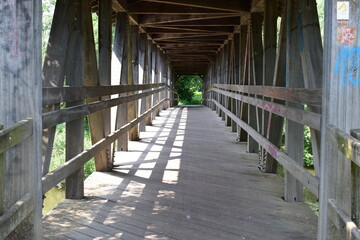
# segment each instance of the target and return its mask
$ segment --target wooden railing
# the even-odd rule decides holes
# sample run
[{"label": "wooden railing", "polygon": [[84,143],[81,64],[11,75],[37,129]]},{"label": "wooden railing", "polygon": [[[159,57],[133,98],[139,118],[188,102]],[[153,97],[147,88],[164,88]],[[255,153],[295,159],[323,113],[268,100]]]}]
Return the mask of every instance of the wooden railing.
[{"label": "wooden railing", "polygon": [[3,155],[6,151],[12,148],[21,143],[30,136],[32,135],[33,127],[33,123],[32,119],[27,119],[21,121],[12,127],[5,129],[0,131],[0,239],[4,239],[32,212],[34,207],[33,196],[31,193],[27,193],[12,206],[8,209],[4,208],[5,193],[4,191],[5,169],[5,163]]},{"label": "wooden railing", "polygon": [[[264,150],[280,163],[288,173],[289,173],[304,186],[310,190],[315,196],[319,196],[319,178],[310,173],[300,164],[293,159],[267,138],[269,137],[262,133],[258,127],[251,126],[248,121],[244,121],[238,111],[241,111],[241,104],[245,104],[256,107],[256,111],[265,111],[270,114],[274,114],[297,123],[308,126],[312,129],[316,130],[320,130],[320,125],[321,115],[313,112],[297,108],[291,107],[284,102],[298,103],[304,105],[317,106],[321,106],[321,90],[317,89],[300,89],[280,87],[232,85],[228,84],[213,84],[207,89],[205,97],[208,103],[207,106],[218,111],[222,112],[242,129],[258,143],[261,147]],[[226,105],[232,99],[239,103],[236,108],[229,109]],[[256,117],[256,122],[259,123],[259,115],[257,112]],[[271,116],[268,121],[265,125],[270,126]],[[276,103],[273,99],[277,99]],[[272,129],[267,130],[272,132]]]},{"label": "wooden railing", "polygon": [[[355,191],[353,192],[351,197],[347,196],[345,199],[351,199],[352,203],[346,203],[352,206],[350,211],[350,215],[345,211],[337,201],[337,199],[330,198],[328,201],[328,212],[329,218],[342,235],[346,235],[348,239],[353,239],[360,240],[360,230],[358,226],[359,222],[359,211],[357,207],[360,197],[358,188],[360,184],[358,181],[359,176],[360,158],[360,130],[351,130],[351,135],[348,134],[342,131],[338,128],[333,125],[328,125],[326,134],[333,148],[337,150],[342,153],[345,158],[337,159],[340,161],[344,160],[352,162],[351,167],[351,174],[349,171],[349,176],[351,176],[352,187]],[[341,201],[344,201],[344,199],[338,199]],[[344,187],[350,187],[348,186],[341,186]]]},{"label": "wooden railing", "polygon": [[[43,106],[48,105],[59,104],[63,102],[68,102],[81,101],[89,98],[113,95],[119,95],[118,97],[110,99],[97,101],[86,104],[77,105],[44,113],[43,116],[43,129],[55,126],[64,122],[69,122],[100,111],[124,104],[136,101],[140,99],[147,100],[146,107],[142,108],[141,114],[134,119],[119,127],[117,129],[94,144],[88,149],[79,153],[75,156],[67,160],[64,165],[43,176],[42,181],[42,192],[45,193],[62,181],[78,171],[90,160],[111,144],[149,117],[154,112],[160,109],[166,102],[170,100],[167,93],[169,89],[163,82],[158,84],[130,85],[95,87],[74,87],[52,88],[43,88]],[[153,101],[146,97],[149,96],[154,96]]]}]

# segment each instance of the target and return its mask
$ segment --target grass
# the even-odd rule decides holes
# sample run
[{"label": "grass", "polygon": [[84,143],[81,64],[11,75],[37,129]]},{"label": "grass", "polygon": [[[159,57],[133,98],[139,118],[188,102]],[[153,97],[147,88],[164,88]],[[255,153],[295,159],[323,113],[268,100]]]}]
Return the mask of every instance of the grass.
[{"label": "grass", "polygon": [[191,101],[190,102],[185,100],[180,100],[179,105],[201,105],[202,103],[202,92],[195,92],[193,97]]},{"label": "grass", "polygon": [[[59,167],[65,163],[66,137],[66,133],[65,124],[63,123],[64,124],[60,124],[56,127],[56,131],[53,149],[50,166],[50,171],[52,171]],[[87,118],[84,118],[84,149],[90,148],[92,144]],[[85,179],[92,174],[91,173],[95,171],[94,159],[89,160],[84,166],[84,173],[85,171],[84,179]]]}]

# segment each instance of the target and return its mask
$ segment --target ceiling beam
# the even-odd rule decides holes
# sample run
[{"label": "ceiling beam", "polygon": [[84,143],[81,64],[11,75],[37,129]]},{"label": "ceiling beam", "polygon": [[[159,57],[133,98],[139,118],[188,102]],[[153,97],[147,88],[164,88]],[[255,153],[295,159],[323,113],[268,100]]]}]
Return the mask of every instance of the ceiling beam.
[{"label": "ceiling beam", "polygon": [[134,2],[129,2],[127,6],[129,13],[136,14],[151,14],[174,15],[187,15],[192,14],[203,15],[207,15],[216,14],[214,15],[223,14],[234,14],[233,12],[221,11],[210,9],[199,8],[186,6],[180,6],[165,4],[161,2],[153,2],[138,1]]},{"label": "ceiling beam", "polygon": [[224,11],[233,12],[249,12],[251,7],[250,1],[244,0],[225,0],[223,1],[215,0],[165,0],[147,0],[145,1],[152,2],[157,2],[176,5],[182,6],[193,7],[203,8],[208,9]]},{"label": "ceiling beam", "polygon": [[143,15],[139,16],[139,24],[141,25],[162,24],[179,22],[186,21],[202,20],[215,19],[237,16],[239,15],[237,14],[223,14],[203,15],[194,14],[184,15],[169,15],[154,14],[150,15]]}]

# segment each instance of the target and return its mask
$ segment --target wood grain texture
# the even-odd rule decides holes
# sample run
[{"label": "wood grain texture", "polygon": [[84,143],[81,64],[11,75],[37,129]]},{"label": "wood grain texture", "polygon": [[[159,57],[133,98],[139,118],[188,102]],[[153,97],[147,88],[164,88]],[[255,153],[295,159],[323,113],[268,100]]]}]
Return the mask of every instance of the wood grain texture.
[{"label": "wood grain texture", "polygon": [[[274,240],[303,239],[314,240],[316,233],[316,216],[302,203],[287,203],[282,200],[282,182],[278,177],[260,173],[257,168],[256,155],[246,153],[244,144],[238,144],[234,141],[236,134],[229,132],[214,112],[204,108],[178,108],[163,111],[148,128],[149,132],[141,133],[142,140],[129,143],[129,152],[116,153],[115,169],[109,173],[95,173],[86,180],[87,199],[79,201],[65,200],[44,218],[45,238],[54,239],[69,236],[74,239],[90,239],[94,238],[143,239],[176,239],[181,240],[194,239],[201,240],[216,239],[231,240],[235,239]],[[219,142],[228,144],[219,145]]]},{"label": "wood grain texture", "polygon": [[37,0],[33,0],[17,2],[6,0],[1,2],[0,15],[0,107],[0,124],[5,129],[10,128],[20,121],[29,118],[33,119],[32,134],[21,143],[10,149],[3,155],[3,159],[5,167],[4,176],[4,209],[8,210],[26,194],[29,193],[34,196],[28,208],[28,218],[19,225],[11,235],[15,238],[23,236],[20,228],[29,229],[28,238],[41,238],[41,210],[42,206],[41,185],[39,181],[41,177],[42,167],[41,159],[42,159],[41,139],[42,133],[41,112],[42,108],[41,103],[41,89],[42,85],[41,68],[42,64],[41,57],[41,34],[42,28],[41,21],[41,1]]}]

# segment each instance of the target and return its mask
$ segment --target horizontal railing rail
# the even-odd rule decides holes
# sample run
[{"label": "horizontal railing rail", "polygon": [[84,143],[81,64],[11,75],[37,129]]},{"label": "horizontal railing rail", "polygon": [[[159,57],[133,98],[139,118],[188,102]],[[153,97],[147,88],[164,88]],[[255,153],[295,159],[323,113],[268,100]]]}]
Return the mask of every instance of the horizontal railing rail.
[{"label": "horizontal railing rail", "polygon": [[272,156],[289,172],[300,182],[312,192],[315,196],[319,196],[319,179],[311,174],[302,166],[296,162],[285,153],[283,152],[257,131],[245,122],[243,121],[230,111],[214,99],[213,98],[212,102],[237,124],[242,128],[256,141]]},{"label": "horizontal railing rail", "polygon": [[245,85],[223,84],[213,84],[209,89],[215,87],[227,90],[249,94],[260,95],[266,97],[271,98],[297,103],[310,105],[317,106],[321,106],[322,102],[322,90],[320,89],[291,88],[284,87],[262,86],[249,86]]},{"label": "horizontal railing rail", "polygon": [[164,83],[160,83],[158,84],[148,84],[128,85],[106,86],[93,86],[71,87],[62,87],[50,88],[52,87],[42,89],[43,95],[43,100],[42,105],[50,105],[59,103],[64,102],[69,102],[81,100],[86,98],[90,98],[111,95],[119,94],[138,91],[147,90],[164,86]]},{"label": "horizontal railing rail", "polygon": [[253,97],[242,95],[236,93],[230,92],[215,88],[209,90],[211,90],[221,94],[252,105],[277,115],[308,126],[316,130],[320,130],[321,115],[316,113],[299,109],[289,107],[285,105],[279,104],[272,102]]},{"label": "horizontal railing rail", "polygon": [[63,165],[51,172],[46,175],[42,178],[42,182],[43,188],[42,190],[44,194],[63,180],[75,172],[87,162],[102,150],[108,145],[120,138],[119,137],[127,132],[138,124],[142,121],[153,112],[159,108],[167,99],[163,99],[151,108],[142,114],[137,118],[131,121],[112,133],[96,143],[89,148],[68,161]]},{"label": "horizontal railing rail", "polygon": [[152,95],[159,92],[164,91],[167,87],[161,87],[154,90],[150,90],[140,93],[132,94],[128,96],[124,96],[108,100],[98,101],[87,104],[79,105],[63,109],[53,111],[49,112],[43,114],[43,129],[49,128],[57,125],[61,123],[66,122],[80,118],[90,114],[96,112],[112,107],[140,99],[144,97]]}]

